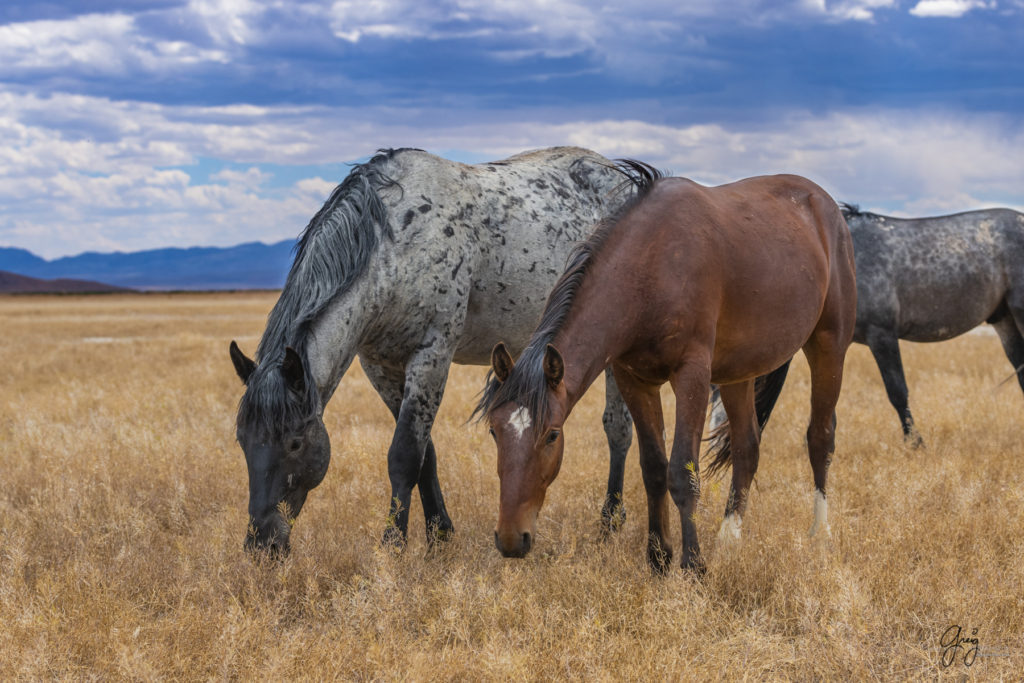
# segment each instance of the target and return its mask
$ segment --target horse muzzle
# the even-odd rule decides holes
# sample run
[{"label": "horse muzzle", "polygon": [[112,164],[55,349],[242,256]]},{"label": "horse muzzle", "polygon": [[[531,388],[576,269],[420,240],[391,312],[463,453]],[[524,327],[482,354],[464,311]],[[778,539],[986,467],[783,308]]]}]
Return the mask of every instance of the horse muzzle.
[{"label": "horse muzzle", "polygon": [[244,550],[251,555],[256,555],[260,553],[265,553],[273,559],[282,559],[290,553],[290,527],[285,519],[279,515],[274,515],[258,525],[254,519],[250,518],[250,524],[244,542]]},{"label": "horse muzzle", "polygon": [[533,537],[530,532],[520,532],[516,531],[500,533],[496,530],[494,534],[496,547],[503,556],[509,558],[522,558],[532,549]]}]

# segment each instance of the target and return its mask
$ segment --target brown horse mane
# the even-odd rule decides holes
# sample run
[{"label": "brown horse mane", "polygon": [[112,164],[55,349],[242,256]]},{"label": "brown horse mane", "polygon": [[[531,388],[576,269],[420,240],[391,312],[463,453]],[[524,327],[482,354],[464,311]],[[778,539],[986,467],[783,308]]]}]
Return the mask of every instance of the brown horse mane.
[{"label": "brown horse mane", "polygon": [[501,405],[513,401],[525,407],[535,424],[540,424],[547,411],[547,386],[543,368],[543,359],[547,345],[552,341],[568,317],[574,298],[584,279],[608,238],[624,215],[648,194],[656,182],[667,176],[647,163],[631,159],[618,159],[615,167],[625,178],[618,190],[628,186],[634,190],[633,196],[611,215],[601,220],[587,239],[576,246],[568,257],[566,268],[549,295],[542,318],[537,329],[505,382],[501,382],[489,371],[481,398],[470,419],[479,420]]}]

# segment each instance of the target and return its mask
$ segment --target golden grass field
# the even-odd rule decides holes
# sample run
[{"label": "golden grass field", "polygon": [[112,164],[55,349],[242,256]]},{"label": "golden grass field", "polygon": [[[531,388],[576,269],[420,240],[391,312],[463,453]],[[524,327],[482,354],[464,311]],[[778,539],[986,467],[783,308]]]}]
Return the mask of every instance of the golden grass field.
[{"label": "golden grass field", "polygon": [[[831,543],[809,542],[813,488],[803,440],[809,391],[806,364],[798,359],[764,436],[760,469],[738,548],[729,551],[716,543],[727,487],[706,481],[697,522],[709,573],[699,582],[676,568],[664,579],[653,576],[645,563],[646,504],[634,447],[626,473],[627,526],[607,542],[598,540],[598,515],[607,473],[606,445],[600,423],[603,391],[591,391],[568,421],[565,463],[542,512],[535,549],[525,560],[502,560],[492,544],[498,489],[493,446],[482,425],[466,424],[485,369],[455,366],[433,434],[439,455],[439,474],[458,536],[442,552],[427,555],[419,499],[414,495],[409,548],[399,556],[378,547],[389,496],[385,458],[394,422],[355,364],[325,412],[335,454],[325,482],[312,493],[295,527],[289,560],[255,562],[242,552],[247,500],[246,467],[234,437],[235,409],[242,390],[226,352],[232,337],[251,355],[276,293],[0,297],[0,678],[128,679],[651,680],[1020,678],[1024,665],[1024,401],[1004,357],[994,335],[972,334],[943,344],[903,345],[912,405],[927,450],[907,451],[867,348],[852,346],[840,407],[837,450],[830,476]],[[960,655],[948,669],[941,665],[940,637],[953,624],[976,630],[980,654],[968,668]]]}]

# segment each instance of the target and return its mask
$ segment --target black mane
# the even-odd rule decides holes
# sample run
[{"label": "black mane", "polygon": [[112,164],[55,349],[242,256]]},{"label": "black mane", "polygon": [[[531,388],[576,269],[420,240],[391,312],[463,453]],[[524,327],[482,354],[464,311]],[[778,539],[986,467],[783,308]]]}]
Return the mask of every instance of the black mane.
[{"label": "black mane", "polygon": [[547,345],[553,340],[569,315],[574,298],[591,266],[615,227],[626,213],[646,196],[657,181],[666,176],[662,172],[643,162],[629,159],[618,159],[615,167],[625,176],[621,187],[633,188],[635,194],[615,212],[600,221],[587,239],[575,247],[568,257],[565,270],[550,293],[542,318],[528,345],[519,358],[507,380],[500,383],[490,370],[482,396],[472,415],[479,420],[501,405],[514,401],[527,409],[534,424],[540,424],[547,411],[546,381],[543,369],[543,359]]},{"label": "black mane", "polygon": [[[319,405],[319,398],[306,361],[305,347],[309,326],[337,296],[347,291],[365,270],[372,256],[384,239],[394,239],[387,208],[381,193],[393,187],[401,193],[401,186],[384,172],[388,162],[404,149],[382,149],[366,163],[355,165],[303,230],[295,247],[295,256],[281,295],[269,315],[266,327],[256,352],[257,367],[250,378],[239,406],[238,425],[248,424],[269,434],[296,427],[312,417]],[[287,346],[294,348],[302,359],[306,374],[306,395],[298,398],[287,388],[279,370]]]},{"label": "black mane", "polygon": [[870,218],[875,218],[880,216],[878,214],[861,210],[859,206],[860,205],[843,202],[837,202],[845,220],[847,219],[860,216]]},{"label": "black mane", "polygon": [[256,360],[262,362],[280,358],[286,346],[291,346],[301,353],[307,327],[336,296],[347,291],[364,270],[383,238],[394,239],[386,205],[379,192],[389,188],[401,189],[397,182],[384,173],[383,168],[400,150],[381,150],[366,163],[355,165],[342,183],[338,185],[302,232],[295,247],[295,256],[281,295],[268,317],[267,325],[257,351]]}]

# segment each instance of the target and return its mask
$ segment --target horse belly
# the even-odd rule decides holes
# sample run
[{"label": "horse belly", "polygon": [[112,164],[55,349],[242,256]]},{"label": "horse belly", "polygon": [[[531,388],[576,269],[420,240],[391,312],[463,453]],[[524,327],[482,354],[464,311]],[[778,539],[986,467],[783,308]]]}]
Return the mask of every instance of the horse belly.
[{"label": "horse belly", "polygon": [[917,342],[932,342],[950,339],[964,333],[985,322],[1001,304],[1005,288],[994,273],[986,274],[976,271],[952,271],[946,272],[947,276],[940,281],[929,281],[922,279],[910,284],[904,281],[899,289],[899,312],[897,333],[900,338]]},{"label": "horse belly", "polygon": [[818,316],[806,313],[790,319],[782,319],[768,324],[762,323],[748,328],[753,333],[743,339],[738,339],[726,329],[716,339],[712,361],[712,383],[727,384],[748,380],[775,370],[799,351],[809,338],[817,323]]}]

